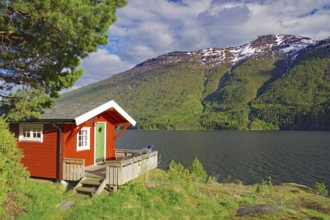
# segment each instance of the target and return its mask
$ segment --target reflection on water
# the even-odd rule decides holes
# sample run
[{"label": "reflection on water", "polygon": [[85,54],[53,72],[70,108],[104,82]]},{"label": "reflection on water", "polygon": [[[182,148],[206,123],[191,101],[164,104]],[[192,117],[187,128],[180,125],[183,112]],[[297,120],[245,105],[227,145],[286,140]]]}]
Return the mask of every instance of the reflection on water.
[{"label": "reflection on water", "polygon": [[175,131],[146,131],[128,130],[122,135],[117,142],[117,148],[140,148],[145,147],[151,144],[155,145],[155,149],[159,151],[161,159],[160,168],[166,169],[171,159],[181,163],[187,167],[197,155],[200,160],[209,174],[219,176],[220,180],[226,179],[230,176],[234,179],[240,179],[246,184],[251,184],[262,180],[271,176],[274,183],[289,182],[294,182],[310,186],[314,186],[316,181],[323,182],[330,188],[330,132],[288,131]]}]

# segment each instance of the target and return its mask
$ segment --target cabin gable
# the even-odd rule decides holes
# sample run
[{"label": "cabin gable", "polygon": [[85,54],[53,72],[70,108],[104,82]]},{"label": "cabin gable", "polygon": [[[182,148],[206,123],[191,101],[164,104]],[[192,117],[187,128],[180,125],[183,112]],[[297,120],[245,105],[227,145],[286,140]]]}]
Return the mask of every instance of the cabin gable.
[{"label": "cabin gable", "polygon": [[[85,122],[78,126],[68,124],[64,126],[63,137],[63,146],[62,144],[63,152],[63,158],[72,158],[85,159],[85,166],[94,165],[96,162],[96,144],[97,146],[96,133],[97,133],[96,126],[99,123],[103,123],[105,127],[104,143],[104,147],[105,151],[104,160],[109,160],[115,158],[115,144],[114,140],[115,130],[115,122],[109,117],[107,113],[102,113]],[[79,149],[79,131],[84,129],[89,130],[89,137],[88,135],[89,143],[89,147]],[[73,131],[76,130],[76,132]]]}]

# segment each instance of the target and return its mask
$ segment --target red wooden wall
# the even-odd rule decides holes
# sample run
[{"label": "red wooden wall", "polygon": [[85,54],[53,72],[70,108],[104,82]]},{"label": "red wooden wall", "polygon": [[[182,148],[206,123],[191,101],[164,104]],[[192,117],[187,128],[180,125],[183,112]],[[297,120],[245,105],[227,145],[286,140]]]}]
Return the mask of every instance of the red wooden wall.
[{"label": "red wooden wall", "polygon": [[[43,125],[43,142],[18,142],[19,148],[23,150],[23,155],[22,162],[29,172],[31,176],[36,177],[40,177],[54,179],[56,178],[56,153],[57,133],[56,129],[50,125]],[[15,134],[18,141],[19,133],[19,124],[11,124],[11,129]]]}]

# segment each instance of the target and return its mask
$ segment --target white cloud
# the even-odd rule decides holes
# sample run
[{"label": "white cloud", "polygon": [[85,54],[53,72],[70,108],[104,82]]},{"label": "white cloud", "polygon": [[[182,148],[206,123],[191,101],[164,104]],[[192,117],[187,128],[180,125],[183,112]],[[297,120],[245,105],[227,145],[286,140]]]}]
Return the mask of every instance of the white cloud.
[{"label": "white cloud", "polygon": [[146,60],[171,51],[188,51],[211,47],[225,47],[238,45],[246,43],[260,35],[267,34],[291,34],[320,39],[330,36],[330,27],[327,23],[330,19],[330,0],[316,0],[312,1],[300,0],[281,1],[277,0],[185,0],[178,1],[156,0],[129,0],[127,6],[117,11],[117,22],[110,27],[109,32],[111,43],[107,51],[103,48],[82,61],[82,65],[85,69],[85,74],[75,85],[80,86],[106,78],[114,74],[131,68],[137,64]]},{"label": "white cloud", "polygon": [[84,73],[82,77],[78,81],[76,84],[76,88],[79,87],[108,78],[113,75],[120,72],[127,70],[133,67],[135,65],[123,59],[117,55],[113,54],[109,54],[106,49],[100,49],[96,52],[92,53],[86,58],[82,60],[81,65],[84,69]]}]

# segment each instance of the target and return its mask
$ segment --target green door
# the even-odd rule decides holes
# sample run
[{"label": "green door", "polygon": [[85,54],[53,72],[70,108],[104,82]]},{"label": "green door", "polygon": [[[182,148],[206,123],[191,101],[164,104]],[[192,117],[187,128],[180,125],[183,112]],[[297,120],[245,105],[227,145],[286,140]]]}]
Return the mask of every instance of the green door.
[{"label": "green door", "polygon": [[96,126],[96,162],[103,162],[105,157],[104,152],[105,154],[105,124],[103,123],[97,123]]}]

